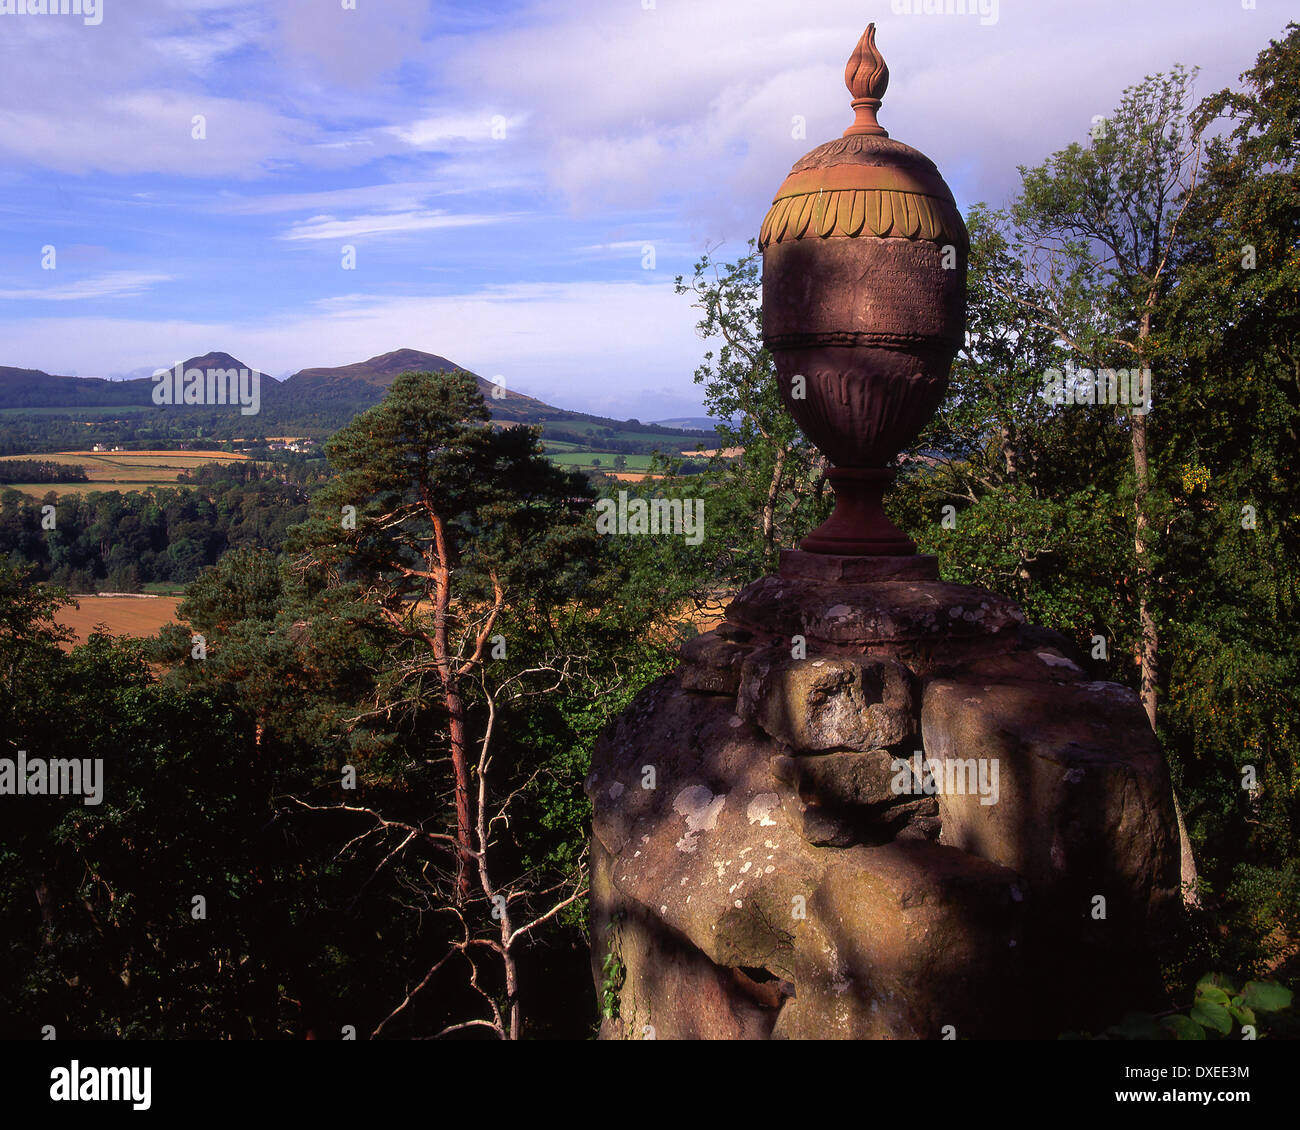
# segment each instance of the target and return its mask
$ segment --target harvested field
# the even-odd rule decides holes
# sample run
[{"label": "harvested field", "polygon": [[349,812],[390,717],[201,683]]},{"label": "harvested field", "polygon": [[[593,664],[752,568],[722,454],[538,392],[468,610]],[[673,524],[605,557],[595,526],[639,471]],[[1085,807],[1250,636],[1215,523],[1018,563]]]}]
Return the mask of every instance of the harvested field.
[{"label": "harvested field", "polygon": [[171,597],[135,595],[90,595],[76,597],[80,608],[64,607],[55,618],[59,624],[72,628],[76,635],[76,643],[84,643],[95,627],[102,623],[114,635],[137,637],[152,637],[163,625],[177,620],[175,613],[181,598]]},{"label": "harvested field", "polygon": [[175,484],[179,474],[212,462],[229,463],[249,460],[249,455],[216,450],[196,450],[176,451],[147,450],[143,451],[76,451],[5,456],[0,459],[34,459],[82,468],[90,479],[88,483],[49,483],[13,484],[12,488],[36,498],[42,498],[51,491],[61,494],[116,490],[125,492]]}]

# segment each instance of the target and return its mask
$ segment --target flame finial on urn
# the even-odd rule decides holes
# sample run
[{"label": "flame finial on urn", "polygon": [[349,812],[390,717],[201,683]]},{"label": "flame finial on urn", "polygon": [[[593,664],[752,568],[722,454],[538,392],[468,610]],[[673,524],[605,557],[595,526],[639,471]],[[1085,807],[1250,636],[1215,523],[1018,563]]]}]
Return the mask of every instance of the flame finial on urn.
[{"label": "flame finial on urn", "polygon": [[854,124],[844,131],[844,136],[863,134],[888,136],[888,132],[878,124],[876,114],[888,85],[889,77],[888,67],[875,45],[875,26],[872,22],[862,35],[846,66],[845,83],[853,97],[852,106],[856,114]]}]

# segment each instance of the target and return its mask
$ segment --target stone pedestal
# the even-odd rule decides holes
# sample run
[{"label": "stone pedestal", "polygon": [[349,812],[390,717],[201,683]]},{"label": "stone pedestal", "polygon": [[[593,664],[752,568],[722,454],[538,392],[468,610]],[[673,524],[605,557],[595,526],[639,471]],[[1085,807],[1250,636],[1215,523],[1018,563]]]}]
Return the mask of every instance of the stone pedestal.
[{"label": "stone pedestal", "polygon": [[882,581],[938,581],[938,558],[932,555],[909,554],[892,556],[863,556],[816,553],[799,550],[782,550],[780,557],[780,576],[787,579],[803,579],[819,581],[858,583]]},{"label": "stone pedestal", "polygon": [[933,558],[857,559],[794,552],[783,556],[781,576],[763,578],[738,594],[720,627],[685,644],[677,671],[648,687],[600,739],[586,785],[594,810],[592,914],[593,966],[598,986],[607,952],[619,956],[618,1016],[603,1023],[604,1037],[655,1038],[943,1038],[949,1026],[959,1038],[1054,1038],[1065,1031],[1110,1023],[1153,998],[1159,940],[1179,908],[1178,839],[1168,772],[1136,695],[1119,685],[1091,680],[1069,640],[1028,625],[1014,602],[981,589],[933,580]]}]

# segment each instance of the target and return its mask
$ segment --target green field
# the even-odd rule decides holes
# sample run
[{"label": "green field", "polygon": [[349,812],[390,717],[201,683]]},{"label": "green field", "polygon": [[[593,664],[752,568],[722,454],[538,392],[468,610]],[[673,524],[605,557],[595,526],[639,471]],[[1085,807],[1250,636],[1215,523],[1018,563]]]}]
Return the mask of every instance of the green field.
[{"label": "green field", "polygon": [[[686,437],[664,433],[648,427],[643,430],[618,432],[615,437],[621,441],[652,442],[666,451],[692,448],[699,441],[712,442],[714,436]],[[568,432],[592,436],[591,447],[598,447],[603,437],[607,437],[609,426],[594,421],[572,420],[543,422],[543,438],[547,445],[567,441],[551,441],[544,436],[547,423],[558,429]]]},{"label": "green field", "polygon": [[183,596],[187,587],[173,582],[147,582],[140,587],[144,593],[162,596]]},{"label": "green field", "polygon": [[[547,452],[548,457],[552,462],[562,466],[591,467],[593,459],[600,459],[600,470],[613,470],[614,460],[619,453],[599,451],[574,451],[569,452]],[[627,461],[625,471],[649,471],[653,457],[646,455],[628,454],[623,456]]]},{"label": "green field", "polygon": [[36,483],[26,483],[0,484],[0,490],[14,490],[38,500],[44,498],[52,492],[59,496],[72,495],[83,495],[96,492],[118,491],[122,492],[139,491],[162,487],[173,487],[177,485],[174,479],[168,480],[140,479],[126,482]]}]

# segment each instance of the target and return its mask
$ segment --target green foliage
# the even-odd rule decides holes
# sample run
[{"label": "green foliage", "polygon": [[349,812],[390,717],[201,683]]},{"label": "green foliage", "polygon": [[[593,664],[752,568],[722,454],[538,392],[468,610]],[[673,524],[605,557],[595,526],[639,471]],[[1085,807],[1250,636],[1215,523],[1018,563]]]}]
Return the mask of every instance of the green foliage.
[{"label": "green foliage", "polygon": [[[1161,432],[1171,504],[1165,568],[1169,574],[1170,708],[1161,734],[1183,765],[1191,828],[1213,889],[1238,907],[1231,918],[1233,931],[1255,940],[1254,968],[1279,955],[1277,930],[1294,937],[1300,737],[1294,721],[1300,709],[1300,657],[1294,644],[1300,619],[1300,483],[1295,463],[1300,434],[1300,384],[1297,380],[1296,342],[1300,333],[1300,146],[1300,97],[1300,26],[1291,23],[1282,38],[1270,44],[1243,78],[1244,89],[1220,91],[1203,101],[1197,117],[1208,133],[1201,189],[1185,218],[1186,247],[1176,266],[1179,282],[1166,301],[1174,370]],[[1245,505],[1253,507],[1252,529],[1242,524]],[[1244,787],[1248,767],[1257,787]]]},{"label": "green foliage", "polygon": [[1230,1037],[1234,1031],[1234,1023],[1239,1026],[1238,1038],[1254,1038],[1258,1033],[1257,1013],[1279,1012],[1290,1007],[1293,993],[1275,982],[1248,982],[1239,994],[1222,975],[1209,974],[1196,984],[1194,1001],[1186,1013],[1176,1012],[1159,1017],[1159,1026],[1178,1040],[1203,1040],[1217,1036]]},{"label": "green foliage", "polygon": [[[312,961],[296,959],[296,973],[279,968],[291,942],[287,914],[312,915],[309,874],[328,872],[327,858],[303,871],[308,854],[265,828],[271,812],[252,755],[251,731],[235,708],[202,688],[186,689],[155,683],[138,645],[98,635],[68,653],[55,646],[55,631],[34,626],[22,639],[7,638],[4,649],[25,648],[29,656],[7,688],[6,756],[21,748],[34,758],[95,758],[103,762],[104,795],[100,805],[83,805],[81,796],[6,798],[6,819],[0,831],[0,945],[9,974],[0,989],[4,1036],[32,1038],[42,1025],[53,1024],[60,1038],[275,1036],[287,1005],[275,984],[311,975]],[[54,596],[6,587],[1,604],[6,613],[24,604],[49,608]],[[199,894],[207,900],[207,919],[192,918],[192,898]]]},{"label": "green foliage", "polygon": [[602,979],[599,991],[601,1014],[605,1019],[617,1019],[620,1013],[620,994],[626,979],[626,968],[618,951],[618,921],[611,921],[606,929],[611,936],[607,944],[607,950],[601,966]]},{"label": "green foliage", "polygon": [[1262,1021],[1265,1016],[1273,1024],[1272,1014],[1284,1013],[1291,1007],[1293,991],[1273,981],[1249,981],[1239,992],[1226,976],[1212,973],[1197,980],[1190,1007],[1160,1013],[1130,1012],[1118,1023],[1108,1028],[1096,1038],[1106,1040],[1164,1040],[1201,1041],[1220,1039],[1263,1039],[1269,1033]]},{"label": "green foliage", "polygon": [[714,475],[719,487],[709,517],[724,554],[713,558],[726,581],[743,584],[775,569],[779,549],[791,547],[829,514],[831,498],[824,481],[825,460],[802,434],[782,403],[775,365],[762,343],[760,257],[751,239],[748,253],[733,263],[719,265],[706,253],[696,262],[690,283],[677,276],[676,293],[694,297],[693,307],[702,312],[696,330],[706,341],[718,340],[718,348],[708,350],[693,379],[702,386],[708,415],[721,422],[717,427],[719,447],[743,449],[740,458],[713,457]]},{"label": "green foliage", "polygon": [[[494,575],[511,595],[496,626],[509,648],[465,683],[467,725],[481,736],[493,694],[495,764],[487,801],[510,800],[510,820],[496,826],[494,853],[519,924],[541,908],[544,888],[582,873],[590,810],[581,789],[591,743],[609,719],[666,666],[672,632],[657,642],[647,630],[664,614],[663,594],[641,606],[626,598],[626,562],[591,530],[586,482],[544,462],[532,430],[484,428],[464,381],[398,380],[389,408],[366,415],[332,449],[340,473],[294,538],[294,559],[251,548],[229,551],[191,586],[181,609],[190,629],[172,627],[146,646],[97,637],[68,655],[51,620],[61,598],[10,567],[0,567],[0,667],[11,740],[50,756],[69,750],[108,755],[109,797],[97,811],[59,800],[26,806],[0,839],[6,875],[0,941],[19,973],[4,1001],[9,1034],[29,1034],[48,1021],[63,1034],[261,1037],[379,1023],[458,933],[446,891],[447,853],[436,844],[418,843],[405,852],[364,814],[377,811],[407,827],[447,828],[446,727],[414,627],[428,626],[426,577],[409,582],[403,569],[419,568],[431,532],[408,502],[425,494],[439,499],[454,546],[457,591],[447,626],[472,638]],[[547,977],[529,980],[539,1033],[581,1033],[595,1009],[584,950],[585,904],[579,899],[529,936],[550,953]],[[404,1015],[404,1031],[428,1033],[474,1014],[476,997],[456,964]],[[188,917],[190,891],[209,899],[207,926]],[[344,498],[355,500],[360,518],[352,530],[338,520]],[[358,771],[356,793],[339,794],[342,765]],[[202,659],[192,653],[191,630],[206,637]],[[159,679],[145,657],[172,665]],[[469,911],[476,922],[491,920],[482,906]],[[486,968],[483,985],[502,996]]]},{"label": "green foliage", "polygon": [[[82,494],[49,495],[39,503],[14,490],[0,490],[0,557],[33,566],[35,580],[50,580],[74,590],[138,591],[147,582],[187,584],[229,549],[257,547],[278,550],[288,529],[306,516],[309,487],[284,471],[273,473],[256,465],[218,464],[194,471],[191,484],[124,493],[115,490]],[[57,502],[55,529],[42,528],[42,505]]]},{"label": "green foliage", "polygon": [[1243,947],[1244,953],[1238,964],[1241,968],[1261,972],[1276,967],[1290,956],[1296,938],[1300,938],[1300,861],[1293,857],[1276,866],[1243,862],[1236,865],[1224,893],[1225,900],[1235,909],[1231,919],[1233,933]]},{"label": "green foliage", "polygon": [[56,483],[85,482],[89,481],[84,469],[47,460],[23,459],[0,460],[0,483]]}]

